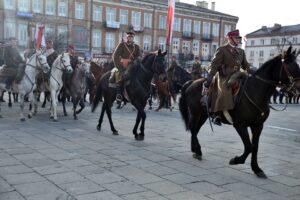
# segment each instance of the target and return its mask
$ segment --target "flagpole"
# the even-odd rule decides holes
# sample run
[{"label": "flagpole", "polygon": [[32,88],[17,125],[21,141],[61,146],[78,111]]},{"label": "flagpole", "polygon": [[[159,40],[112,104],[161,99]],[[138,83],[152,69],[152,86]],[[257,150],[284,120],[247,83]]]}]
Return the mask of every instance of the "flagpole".
[{"label": "flagpole", "polygon": [[172,40],[172,36],[173,26],[175,11],[175,0],[168,0],[168,8],[167,23],[166,40],[166,48],[168,52],[167,53],[167,65],[169,69],[170,52],[170,43]]}]

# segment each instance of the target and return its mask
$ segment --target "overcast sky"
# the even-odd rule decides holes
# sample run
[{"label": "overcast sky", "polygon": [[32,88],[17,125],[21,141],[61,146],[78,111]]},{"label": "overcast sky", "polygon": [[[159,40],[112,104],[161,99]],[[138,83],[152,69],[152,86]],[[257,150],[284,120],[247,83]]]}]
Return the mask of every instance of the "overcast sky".
[{"label": "overcast sky", "polygon": [[[239,17],[237,27],[240,31],[240,34],[243,36],[254,31],[259,29],[263,26],[267,26],[270,27],[277,23],[281,24],[282,26],[300,24],[300,0],[277,0],[279,1],[269,0],[213,0],[211,1],[207,1],[209,4],[209,9],[211,6],[211,2],[216,2],[216,9],[214,10],[224,13]],[[195,4],[196,0],[180,0],[180,2]]]}]

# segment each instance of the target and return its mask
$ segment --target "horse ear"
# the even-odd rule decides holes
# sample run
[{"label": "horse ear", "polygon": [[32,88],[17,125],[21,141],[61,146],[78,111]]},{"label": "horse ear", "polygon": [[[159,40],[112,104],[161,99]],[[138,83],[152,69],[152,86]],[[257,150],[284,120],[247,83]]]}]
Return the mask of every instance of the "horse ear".
[{"label": "horse ear", "polygon": [[288,51],[287,49],[286,55],[290,55],[292,50],[292,46],[289,46]]},{"label": "horse ear", "polygon": [[163,54],[162,52],[162,56],[165,57],[167,54],[167,49]]},{"label": "horse ear", "polygon": [[162,55],[161,54],[161,49],[159,49],[158,52],[158,56]]}]

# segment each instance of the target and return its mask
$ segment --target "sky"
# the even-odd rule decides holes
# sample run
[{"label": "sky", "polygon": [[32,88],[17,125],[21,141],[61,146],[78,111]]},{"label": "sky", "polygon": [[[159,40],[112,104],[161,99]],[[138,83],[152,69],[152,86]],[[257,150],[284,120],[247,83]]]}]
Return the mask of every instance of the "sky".
[{"label": "sky", "polygon": [[[241,36],[243,36],[259,29],[263,26],[272,27],[276,23],[283,25],[281,26],[300,24],[300,0],[237,0],[208,0],[208,8],[212,7],[211,6],[211,2],[216,2],[215,10],[220,12],[239,17],[239,20],[237,24],[237,29],[239,29]],[[191,4],[195,4],[196,0],[179,0],[182,2]]]}]

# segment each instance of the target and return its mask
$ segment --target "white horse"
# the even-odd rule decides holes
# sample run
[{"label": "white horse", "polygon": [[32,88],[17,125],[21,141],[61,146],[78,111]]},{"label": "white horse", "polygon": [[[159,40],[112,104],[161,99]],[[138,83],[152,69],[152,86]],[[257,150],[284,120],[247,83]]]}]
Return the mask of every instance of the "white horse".
[{"label": "white horse", "polygon": [[[34,95],[33,94],[33,90],[37,89],[36,88],[36,76],[39,71],[39,70],[43,70],[44,73],[47,73],[50,69],[49,65],[48,65],[46,56],[39,51],[38,51],[30,57],[26,63],[26,67],[25,70],[24,75],[19,83],[13,85],[13,90],[11,91],[18,92],[20,96],[20,107],[21,111],[20,116],[21,121],[25,121],[24,112],[24,99],[25,95],[29,95],[29,99],[31,104],[36,106],[36,99]],[[5,91],[5,83],[0,83],[0,92],[1,94],[4,89]],[[30,111],[27,118],[31,118],[33,114],[31,110]]]},{"label": "white horse", "polygon": [[54,120],[55,121],[57,121],[57,103],[58,95],[63,85],[63,81],[62,78],[64,70],[67,73],[72,73],[73,70],[70,63],[70,57],[68,53],[64,53],[60,55],[59,55],[53,63],[50,75],[49,89],[51,94],[52,103],[51,107],[51,111],[50,118]]}]

